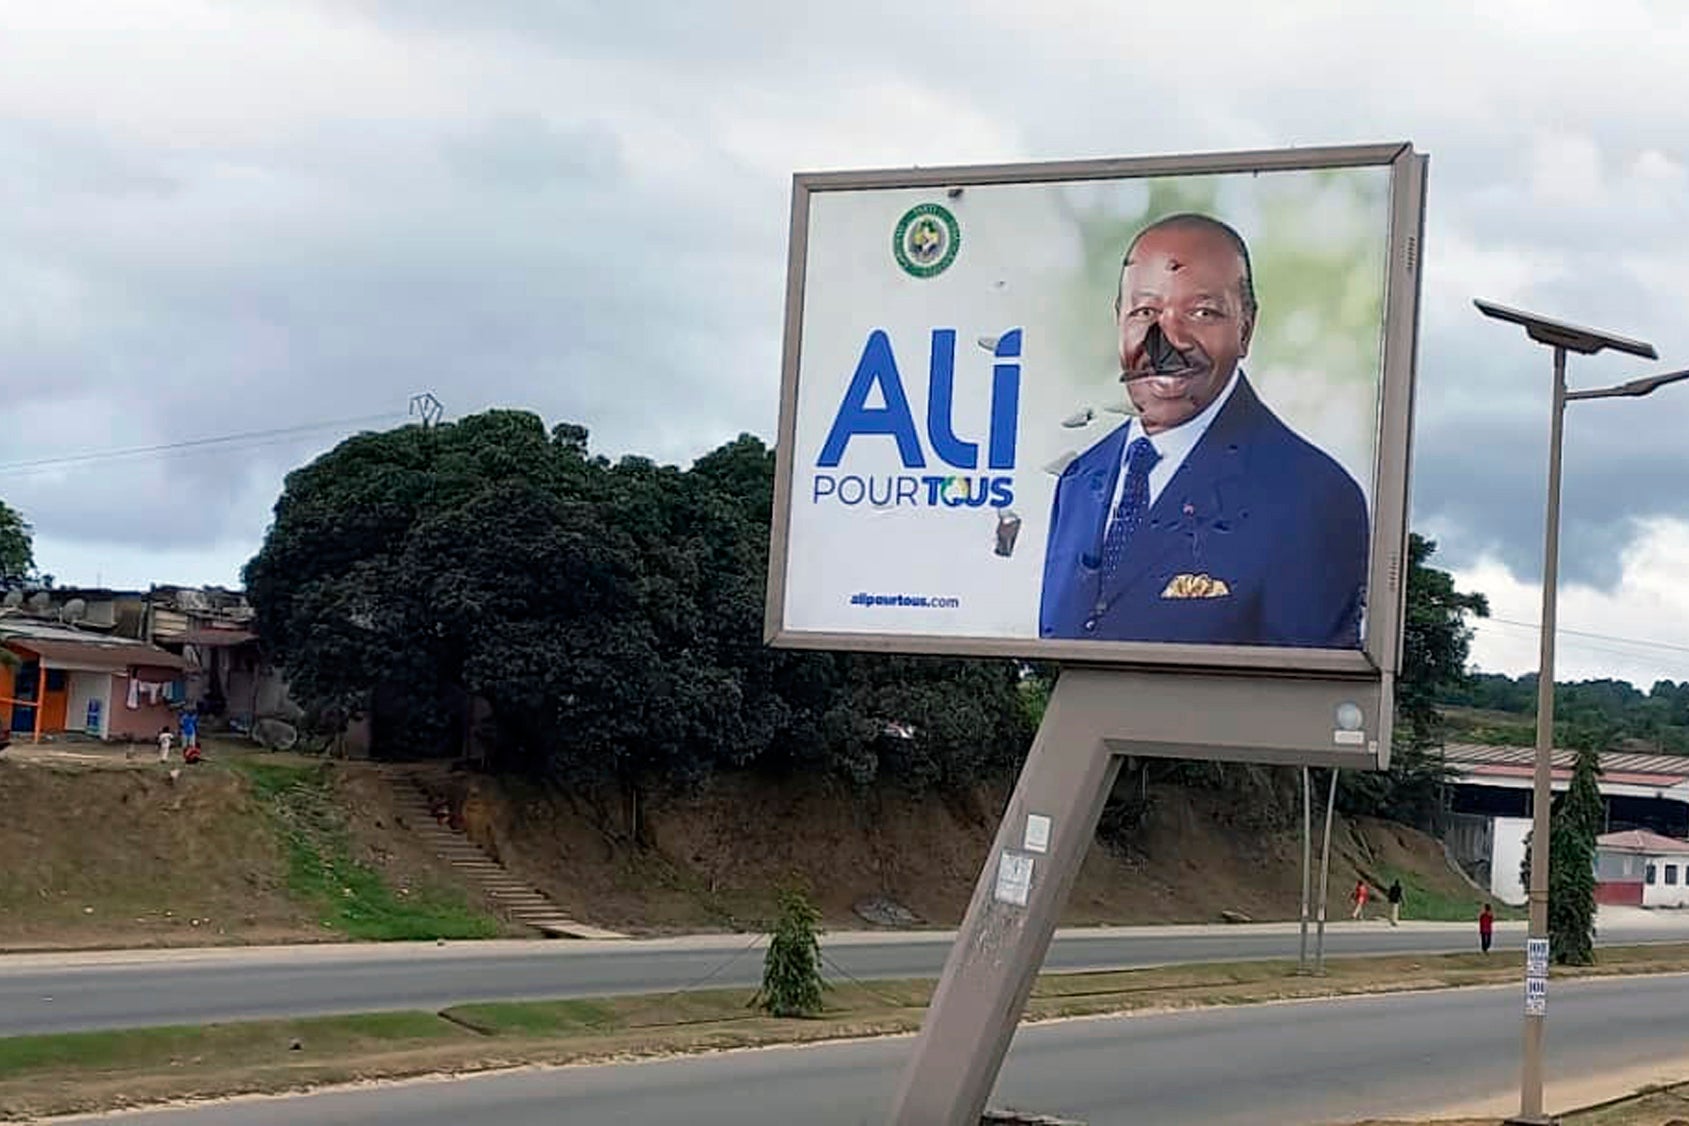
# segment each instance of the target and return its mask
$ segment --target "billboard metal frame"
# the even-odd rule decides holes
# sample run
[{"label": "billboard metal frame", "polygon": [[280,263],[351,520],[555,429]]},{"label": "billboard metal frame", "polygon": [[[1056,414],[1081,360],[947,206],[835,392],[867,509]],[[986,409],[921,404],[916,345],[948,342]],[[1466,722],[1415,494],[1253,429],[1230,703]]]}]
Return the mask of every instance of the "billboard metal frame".
[{"label": "billboard metal frame", "polygon": [[[1404,607],[1410,460],[1427,157],[1403,143],[1090,160],[794,174],[792,190],[779,422],[764,639],[775,647],[1052,660],[1080,664],[1373,680],[1399,671]],[[947,189],[973,186],[1370,167],[1391,168],[1390,215],[1385,273],[1385,301],[1365,627],[1360,649],[959,637],[902,633],[798,631],[784,625],[790,507],[792,502],[810,204],[813,194],[831,191],[922,188]]]}]

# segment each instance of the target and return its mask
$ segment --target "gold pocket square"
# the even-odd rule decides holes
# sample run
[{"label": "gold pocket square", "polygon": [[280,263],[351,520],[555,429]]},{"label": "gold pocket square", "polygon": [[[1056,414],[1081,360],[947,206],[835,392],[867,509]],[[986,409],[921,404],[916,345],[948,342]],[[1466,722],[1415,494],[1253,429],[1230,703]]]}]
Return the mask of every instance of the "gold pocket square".
[{"label": "gold pocket square", "polygon": [[1161,591],[1161,599],[1195,599],[1228,597],[1231,591],[1224,580],[1214,578],[1205,573],[1199,574],[1180,574],[1173,577]]}]

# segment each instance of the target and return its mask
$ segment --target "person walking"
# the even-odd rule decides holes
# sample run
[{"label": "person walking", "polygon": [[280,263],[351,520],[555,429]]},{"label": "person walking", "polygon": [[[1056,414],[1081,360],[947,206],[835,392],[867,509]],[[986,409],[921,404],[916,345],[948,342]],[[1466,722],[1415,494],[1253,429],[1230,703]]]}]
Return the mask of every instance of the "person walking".
[{"label": "person walking", "polygon": [[1481,952],[1487,955],[1491,948],[1493,940],[1494,918],[1491,905],[1486,903],[1483,908],[1478,918],[1478,924]]},{"label": "person walking", "polygon": [[1400,912],[1403,899],[1403,890],[1399,879],[1395,879],[1387,890],[1387,900],[1389,904],[1389,918],[1392,926],[1399,926]]},{"label": "person walking", "polygon": [[1351,915],[1351,919],[1364,919],[1364,911],[1369,893],[1367,885],[1364,879],[1358,879],[1356,884],[1349,898],[1354,905]]}]

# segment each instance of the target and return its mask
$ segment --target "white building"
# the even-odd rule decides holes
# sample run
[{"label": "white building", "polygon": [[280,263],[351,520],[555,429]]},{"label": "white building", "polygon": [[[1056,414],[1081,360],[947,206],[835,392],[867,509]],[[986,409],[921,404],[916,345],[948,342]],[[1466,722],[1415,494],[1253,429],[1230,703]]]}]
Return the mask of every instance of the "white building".
[{"label": "white building", "polygon": [[1597,866],[1597,898],[1599,902],[1649,907],[1689,907],[1689,841],[1666,837],[1643,828],[1605,834],[1598,839]]}]

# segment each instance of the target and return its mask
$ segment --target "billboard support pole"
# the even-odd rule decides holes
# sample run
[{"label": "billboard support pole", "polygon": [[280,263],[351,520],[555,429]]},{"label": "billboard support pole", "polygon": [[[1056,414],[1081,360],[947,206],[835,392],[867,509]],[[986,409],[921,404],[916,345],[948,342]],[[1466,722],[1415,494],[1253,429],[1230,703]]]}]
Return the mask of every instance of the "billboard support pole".
[{"label": "billboard support pole", "polygon": [[1308,946],[1312,874],[1311,863],[1311,784],[1308,766],[1304,765],[1300,768],[1302,811],[1302,872],[1298,968],[1298,974],[1308,974]]},{"label": "billboard support pole", "polygon": [[888,1119],[891,1126],[977,1126],[1121,764],[1102,736],[1120,712],[1119,682],[1106,670],[1066,667],[1060,674],[931,1003]]},{"label": "billboard support pole", "polygon": [[1331,770],[1323,831],[1317,909],[1316,951],[1315,956],[1315,974],[1323,977],[1325,973],[1325,940],[1329,883],[1331,832],[1339,770],[1335,765]]}]

